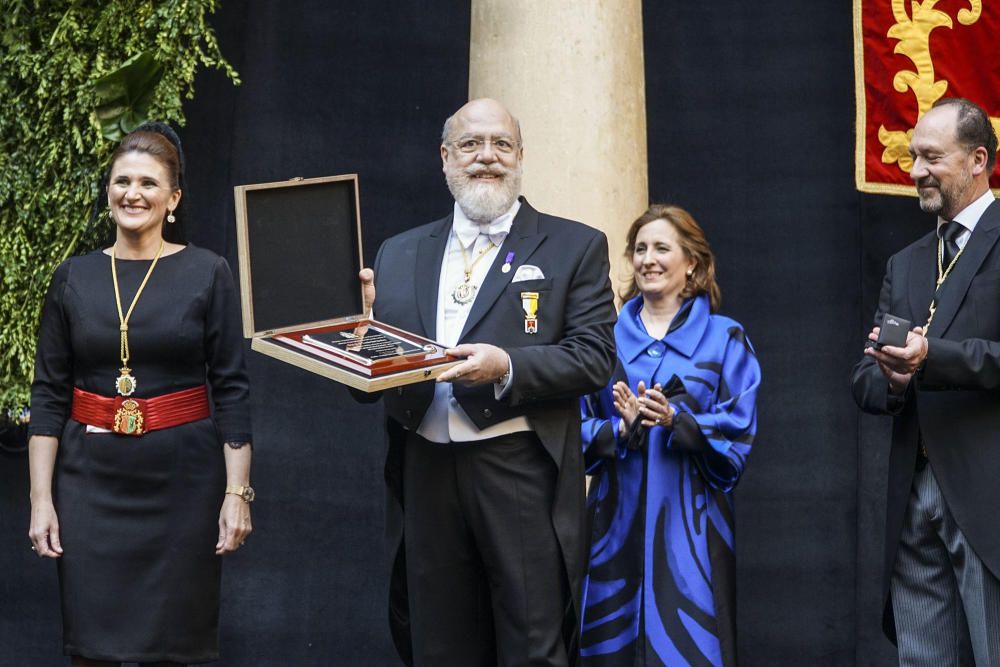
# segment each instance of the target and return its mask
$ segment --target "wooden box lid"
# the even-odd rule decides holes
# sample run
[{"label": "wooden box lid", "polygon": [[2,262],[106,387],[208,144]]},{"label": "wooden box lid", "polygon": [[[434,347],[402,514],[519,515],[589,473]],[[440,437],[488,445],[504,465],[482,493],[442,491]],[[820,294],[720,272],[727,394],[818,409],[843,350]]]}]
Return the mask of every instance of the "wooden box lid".
[{"label": "wooden box lid", "polygon": [[335,176],[236,186],[234,190],[244,336],[254,337],[325,324],[333,324],[361,319],[363,304],[358,274],[363,261],[357,174]]}]

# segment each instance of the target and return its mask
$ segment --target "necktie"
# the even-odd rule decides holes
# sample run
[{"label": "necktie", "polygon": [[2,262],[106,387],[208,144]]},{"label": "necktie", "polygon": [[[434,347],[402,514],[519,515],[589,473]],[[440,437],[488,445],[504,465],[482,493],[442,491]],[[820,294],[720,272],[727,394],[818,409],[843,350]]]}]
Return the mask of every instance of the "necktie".
[{"label": "necktie", "polygon": [[941,227],[940,234],[943,244],[942,269],[947,270],[955,256],[958,254],[959,250],[957,239],[964,229],[961,224],[953,221],[947,221]]}]

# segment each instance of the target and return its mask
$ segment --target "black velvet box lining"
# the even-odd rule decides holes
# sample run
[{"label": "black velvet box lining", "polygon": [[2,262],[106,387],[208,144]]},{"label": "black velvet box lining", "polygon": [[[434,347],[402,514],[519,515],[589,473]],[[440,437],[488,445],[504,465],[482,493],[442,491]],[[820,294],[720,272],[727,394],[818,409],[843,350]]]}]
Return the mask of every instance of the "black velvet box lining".
[{"label": "black velvet box lining", "polygon": [[361,314],[362,303],[358,273],[361,267],[361,245],[355,177],[341,180],[303,184],[289,183],[289,187],[271,187],[245,190],[246,220],[254,330],[258,332],[347,317]]}]

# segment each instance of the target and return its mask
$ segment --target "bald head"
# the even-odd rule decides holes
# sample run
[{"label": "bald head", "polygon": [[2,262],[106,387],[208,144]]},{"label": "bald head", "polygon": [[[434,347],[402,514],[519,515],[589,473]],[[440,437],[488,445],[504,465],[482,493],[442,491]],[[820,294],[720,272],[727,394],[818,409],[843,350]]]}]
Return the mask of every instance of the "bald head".
[{"label": "bald head", "polygon": [[490,98],[479,98],[468,102],[459,109],[444,122],[441,141],[445,144],[455,139],[460,127],[475,124],[486,124],[508,127],[519,145],[522,141],[519,122],[500,101]]}]

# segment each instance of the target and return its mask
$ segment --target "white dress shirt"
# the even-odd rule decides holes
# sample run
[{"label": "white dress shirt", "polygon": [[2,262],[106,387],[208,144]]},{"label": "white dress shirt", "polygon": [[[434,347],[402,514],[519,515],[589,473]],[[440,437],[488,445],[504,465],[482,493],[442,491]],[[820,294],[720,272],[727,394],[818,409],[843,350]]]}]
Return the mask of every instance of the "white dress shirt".
[{"label": "white dress shirt", "polygon": [[[520,202],[516,201],[508,211],[488,225],[480,225],[468,219],[457,203],[454,207],[453,224],[446,247],[439,275],[435,340],[450,348],[457,344],[475,299],[466,304],[459,304],[452,297],[453,290],[464,281],[466,262],[474,262],[470,283],[476,287],[477,294],[499,251],[499,247],[520,207]],[[453,395],[452,383],[436,383],[434,398],[417,430],[418,434],[429,441],[441,443],[483,440],[514,432],[532,430],[525,417],[517,417],[494,424],[480,430],[462,409]],[[501,397],[509,386],[509,381],[505,387],[497,386],[495,390],[497,398]],[[492,241],[494,246],[485,251],[480,260],[474,261]]]},{"label": "white dress shirt", "polygon": [[[983,195],[975,200],[955,216],[954,221],[960,224],[964,229],[955,240],[960,250],[964,248],[967,242],[981,217],[986,210],[996,199],[991,190],[988,189]],[[941,231],[942,225],[948,222],[939,216],[937,226],[937,233],[939,240],[941,237]]]}]

